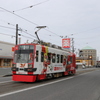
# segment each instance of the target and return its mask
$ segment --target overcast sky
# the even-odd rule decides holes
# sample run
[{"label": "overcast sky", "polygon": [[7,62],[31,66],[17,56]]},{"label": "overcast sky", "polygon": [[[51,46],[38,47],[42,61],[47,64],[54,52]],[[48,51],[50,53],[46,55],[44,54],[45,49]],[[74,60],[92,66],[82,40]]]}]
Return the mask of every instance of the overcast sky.
[{"label": "overcast sky", "polygon": [[[15,36],[16,30],[15,31],[16,25],[17,23],[22,30],[22,32],[20,31],[18,32],[22,35],[21,38],[21,43],[25,43],[28,39],[31,43],[35,38],[36,37],[34,33],[37,29],[36,27],[39,26],[43,25],[48,27],[44,29],[41,29],[38,33],[40,39],[46,41],[46,42],[50,42],[53,44],[60,45],[61,47],[62,43],[62,39],[60,36],[66,37],[64,36],[66,36],[70,38],[74,38],[74,45],[76,49],[81,49],[85,47],[85,46],[89,46],[97,50],[99,55],[100,51],[100,42],[99,44],[100,38],[100,0],[0,0],[0,41],[4,41],[8,42],[15,43],[15,37],[13,37],[11,36]],[[24,31],[27,30],[27,34]],[[12,28],[14,29],[9,29],[9,27]],[[4,34],[8,34],[9,35],[4,35]]]}]

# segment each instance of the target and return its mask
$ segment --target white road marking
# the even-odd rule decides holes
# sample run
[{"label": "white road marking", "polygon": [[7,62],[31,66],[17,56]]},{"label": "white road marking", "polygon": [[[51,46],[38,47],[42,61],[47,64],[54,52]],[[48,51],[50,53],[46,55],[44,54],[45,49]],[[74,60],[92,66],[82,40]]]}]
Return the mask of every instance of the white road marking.
[{"label": "white road marking", "polygon": [[[7,93],[0,95],[0,97],[8,96],[9,95],[15,94],[20,92],[23,92],[28,90],[35,89],[35,88],[38,88],[43,86],[50,85],[50,84],[54,84],[54,83],[61,82],[61,81],[68,80],[74,78],[74,77],[78,77],[82,75],[84,75],[92,72],[83,73],[83,74],[77,75],[77,76],[69,77],[69,78],[62,79],[57,81],[54,81],[49,83],[43,84],[42,85],[38,85],[38,86],[30,87],[31,88],[21,89],[21,90],[18,90],[13,92],[9,92],[9,93]],[[4,83],[7,82],[6,80]],[[9,83],[10,81],[8,81]],[[92,71],[93,72],[93,71]]]},{"label": "white road marking", "polygon": [[4,97],[5,96],[10,95],[21,92],[33,89],[37,88],[48,85],[52,84],[66,80],[68,80],[73,78],[75,77],[70,77],[68,78],[63,79],[56,81],[52,82],[40,85],[28,88],[19,90],[12,92],[7,93],[0,95],[0,97]]},{"label": "white road marking", "polygon": [[8,81],[6,81],[0,82],[0,84],[3,83],[12,82],[12,80]]}]

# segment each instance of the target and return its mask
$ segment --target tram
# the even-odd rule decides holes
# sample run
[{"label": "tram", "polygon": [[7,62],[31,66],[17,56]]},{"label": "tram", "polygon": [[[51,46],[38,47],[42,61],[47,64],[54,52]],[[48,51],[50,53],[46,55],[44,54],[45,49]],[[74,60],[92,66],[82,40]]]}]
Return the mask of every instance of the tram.
[{"label": "tram", "polygon": [[20,44],[15,46],[14,49],[13,63],[12,72],[12,79],[13,81],[28,82],[34,82],[38,80],[43,80],[45,79],[58,77],[71,74],[75,74],[76,72],[76,59],[75,54],[64,50],[61,48],[57,48],[49,46],[41,45],[43,44],[30,43],[26,43],[24,44]]}]

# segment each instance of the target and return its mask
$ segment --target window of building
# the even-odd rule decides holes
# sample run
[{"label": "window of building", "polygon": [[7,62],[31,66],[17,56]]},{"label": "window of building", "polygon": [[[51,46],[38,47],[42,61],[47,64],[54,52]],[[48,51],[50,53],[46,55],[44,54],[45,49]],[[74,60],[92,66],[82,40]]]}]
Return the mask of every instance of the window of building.
[{"label": "window of building", "polygon": [[75,62],[80,63],[82,61],[77,61]]},{"label": "window of building", "polygon": [[11,66],[11,62],[10,61],[12,60],[8,59],[4,59],[3,66]]}]

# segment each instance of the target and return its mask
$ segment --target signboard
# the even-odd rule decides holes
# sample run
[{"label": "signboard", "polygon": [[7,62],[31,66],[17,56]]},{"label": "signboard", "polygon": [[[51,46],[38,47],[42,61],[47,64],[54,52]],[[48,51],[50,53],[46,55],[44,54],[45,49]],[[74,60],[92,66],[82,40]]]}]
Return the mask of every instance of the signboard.
[{"label": "signboard", "polygon": [[70,38],[65,38],[63,39],[62,40],[62,48],[70,48]]}]

